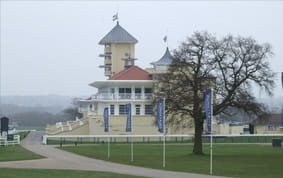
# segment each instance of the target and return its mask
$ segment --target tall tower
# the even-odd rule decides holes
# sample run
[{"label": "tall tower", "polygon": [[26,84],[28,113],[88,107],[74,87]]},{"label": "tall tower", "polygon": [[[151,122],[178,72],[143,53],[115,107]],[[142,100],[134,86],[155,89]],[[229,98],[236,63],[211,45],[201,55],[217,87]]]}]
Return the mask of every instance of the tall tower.
[{"label": "tall tower", "polygon": [[106,76],[110,78],[111,77],[121,71],[129,67],[134,65],[135,57],[134,59],[135,53],[135,45],[138,41],[130,34],[123,28],[119,25],[119,22],[117,22],[116,26],[107,34],[101,39],[99,43],[100,45],[104,45],[104,54],[100,54],[99,56],[104,58],[104,65],[99,66],[105,69],[104,74]]}]

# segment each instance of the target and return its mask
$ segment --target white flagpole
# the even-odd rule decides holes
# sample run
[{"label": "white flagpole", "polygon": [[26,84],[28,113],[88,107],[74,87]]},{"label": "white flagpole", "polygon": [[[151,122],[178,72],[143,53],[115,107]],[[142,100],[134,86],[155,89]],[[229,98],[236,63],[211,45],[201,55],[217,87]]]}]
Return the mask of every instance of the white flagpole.
[{"label": "white flagpole", "polygon": [[109,134],[108,141],[108,161],[110,158],[110,123],[109,110],[108,111],[108,136]]},{"label": "white flagpole", "polygon": [[[134,161],[134,157],[133,146],[133,134],[132,132],[131,143],[131,161],[133,162]],[[133,126],[132,128],[133,124],[132,111],[132,103],[131,105],[131,130],[133,133]]]},{"label": "white flagpole", "polygon": [[108,161],[110,158],[110,134],[109,132],[108,143]]},{"label": "white flagpole", "polygon": [[163,167],[167,166],[166,165],[166,152],[165,148],[166,144],[165,146],[166,141],[166,137],[165,133],[166,135],[165,122],[165,98],[164,98],[163,113],[164,111],[163,116],[163,134],[164,132],[163,137],[164,137],[163,142]]},{"label": "white flagpole", "polygon": [[213,157],[212,153],[213,154],[212,146],[213,134],[212,136],[213,130],[213,89],[211,89],[211,130],[210,137],[211,135],[210,140],[210,174],[212,174],[213,164],[213,159],[212,155]]}]

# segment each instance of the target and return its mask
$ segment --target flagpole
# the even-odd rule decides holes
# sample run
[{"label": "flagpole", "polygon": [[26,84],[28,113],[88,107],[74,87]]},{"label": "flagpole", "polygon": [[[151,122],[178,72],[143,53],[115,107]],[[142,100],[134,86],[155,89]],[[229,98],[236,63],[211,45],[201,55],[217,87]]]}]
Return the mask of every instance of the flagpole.
[{"label": "flagpole", "polygon": [[[131,162],[133,162],[134,158],[133,145],[133,134],[132,132],[131,141]],[[131,127],[132,130],[130,131],[133,131],[133,126],[132,128],[133,124],[133,120],[131,116]],[[131,114],[132,116],[132,106],[130,107],[131,109]],[[132,104],[131,103],[131,105],[132,105]]]},{"label": "flagpole", "polygon": [[110,133],[107,135],[109,135],[108,138],[108,161],[110,158]]},{"label": "flagpole", "polygon": [[108,111],[108,136],[109,134],[108,141],[108,161],[110,158],[110,123],[109,110]]},{"label": "flagpole", "polygon": [[163,137],[164,137],[163,142],[163,167],[167,166],[166,165],[166,159],[165,161],[166,157],[166,152],[165,148],[166,144],[165,146],[166,142],[166,138],[165,133],[166,135],[165,120],[165,97],[164,99],[164,103],[163,108],[164,106],[163,110],[164,114],[163,112],[163,134],[164,132]]},{"label": "flagpole", "polygon": [[212,174],[213,164],[213,152],[212,148],[213,134],[212,136],[213,132],[213,89],[211,89],[211,126],[210,141],[210,174]]}]

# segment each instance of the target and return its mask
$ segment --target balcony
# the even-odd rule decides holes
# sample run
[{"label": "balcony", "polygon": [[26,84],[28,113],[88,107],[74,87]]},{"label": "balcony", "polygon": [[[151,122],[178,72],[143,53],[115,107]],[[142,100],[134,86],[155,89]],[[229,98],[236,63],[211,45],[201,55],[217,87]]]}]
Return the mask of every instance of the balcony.
[{"label": "balcony", "polygon": [[101,93],[92,96],[92,99],[98,101],[104,100],[113,101],[123,101],[130,100],[134,101],[139,100],[146,100],[146,101],[154,99],[152,93],[147,93],[143,95],[139,93],[133,94],[133,95],[129,93]]}]

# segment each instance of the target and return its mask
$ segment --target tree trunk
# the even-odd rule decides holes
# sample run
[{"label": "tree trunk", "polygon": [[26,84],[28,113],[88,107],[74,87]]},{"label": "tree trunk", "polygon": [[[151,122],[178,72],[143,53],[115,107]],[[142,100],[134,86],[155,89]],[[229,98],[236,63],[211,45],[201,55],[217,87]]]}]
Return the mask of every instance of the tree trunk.
[{"label": "tree trunk", "polygon": [[196,118],[195,121],[195,135],[194,144],[193,151],[192,153],[196,155],[201,155],[203,154],[202,143],[202,138],[203,126],[203,122],[201,122],[201,118]]}]

